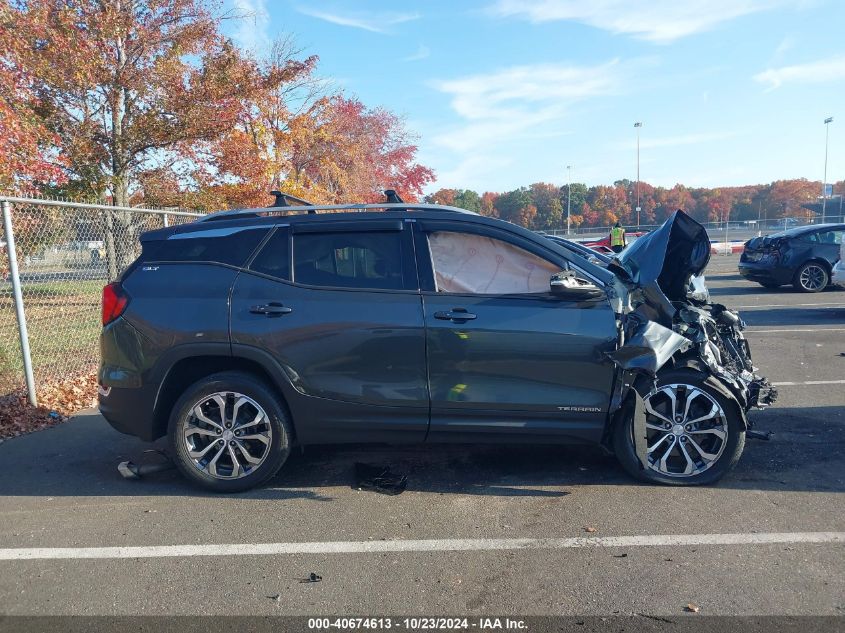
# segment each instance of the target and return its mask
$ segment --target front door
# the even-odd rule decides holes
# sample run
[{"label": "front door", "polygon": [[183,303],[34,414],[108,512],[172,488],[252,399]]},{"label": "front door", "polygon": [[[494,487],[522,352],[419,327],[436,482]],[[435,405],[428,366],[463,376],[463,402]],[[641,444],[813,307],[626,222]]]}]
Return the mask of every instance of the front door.
[{"label": "front door", "polygon": [[615,371],[603,354],[616,348],[616,320],[606,298],[583,301],[563,300],[549,293],[549,276],[569,266],[559,255],[523,238],[487,226],[421,221],[416,241],[423,293],[431,400],[430,441],[480,441],[508,434],[527,442],[554,436],[596,441],[604,430]]},{"label": "front door", "polygon": [[426,380],[424,324],[409,230],[401,220],[378,220],[371,222],[317,222],[278,228],[238,279],[233,290],[231,309],[232,344],[270,352],[292,386],[289,398],[298,437],[304,443],[421,441],[427,432],[429,399]]}]

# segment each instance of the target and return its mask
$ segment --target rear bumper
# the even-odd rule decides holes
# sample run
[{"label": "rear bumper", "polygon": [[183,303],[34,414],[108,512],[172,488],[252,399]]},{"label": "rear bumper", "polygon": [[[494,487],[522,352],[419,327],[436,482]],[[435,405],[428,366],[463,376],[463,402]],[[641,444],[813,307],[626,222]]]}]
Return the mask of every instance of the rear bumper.
[{"label": "rear bumper", "polygon": [[138,331],[122,318],[118,319],[103,328],[100,338],[101,361],[98,373],[99,395],[99,408],[102,415],[116,430],[139,438],[146,441],[155,440],[153,417],[156,389],[143,380],[147,362],[143,352],[145,347],[143,338]]},{"label": "rear bumper", "polygon": [[145,441],[153,441],[157,438],[154,432],[153,417],[154,394],[148,394],[144,388],[127,388],[105,387],[101,386],[99,394],[99,408],[100,412],[113,428],[122,433],[134,436]]},{"label": "rear bumper", "polygon": [[792,282],[793,270],[773,266],[769,263],[764,263],[741,261],[738,266],[738,270],[741,276],[751,281],[758,282],[773,282],[781,284],[787,284]]}]

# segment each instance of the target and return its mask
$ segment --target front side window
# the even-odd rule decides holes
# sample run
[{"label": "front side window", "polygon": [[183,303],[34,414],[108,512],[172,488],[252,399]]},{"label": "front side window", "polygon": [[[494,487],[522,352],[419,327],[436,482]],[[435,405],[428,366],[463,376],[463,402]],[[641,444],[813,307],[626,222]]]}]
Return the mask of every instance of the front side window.
[{"label": "front side window", "polygon": [[561,266],[552,263],[521,248],[498,239],[475,234],[443,231],[429,233],[428,239],[437,292],[446,293],[495,294],[515,294],[544,293],[549,291],[550,276],[561,271]]},{"label": "front side window", "polygon": [[404,289],[401,233],[397,231],[375,232],[302,233],[294,235],[294,282],[302,284],[318,286],[369,289]]}]

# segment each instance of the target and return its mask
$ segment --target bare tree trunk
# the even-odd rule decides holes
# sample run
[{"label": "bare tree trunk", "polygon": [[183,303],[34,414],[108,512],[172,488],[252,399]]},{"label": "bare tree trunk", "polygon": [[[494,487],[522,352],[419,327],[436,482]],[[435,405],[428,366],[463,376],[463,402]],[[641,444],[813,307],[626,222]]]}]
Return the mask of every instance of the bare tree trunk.
[{"label": "bare tree trunk", "polygon": [[[126,91],[122,83],[122,77],[126,61],[126,53],[124,37],[117,35],[115,43],[117,54],[113,88],[111,95],[112,121],[111,162],[113,206],[129,207],[128,159],[126,159],[123,141],[123,123],[126,112]],[[113,279],[134,261],[138,231],[133,222],[132,213],[127,211],[107,212],[106,223],[106,246],[109,277]],[[122,10],[122,0],[115,0],[115,7],[118,13]]]}]

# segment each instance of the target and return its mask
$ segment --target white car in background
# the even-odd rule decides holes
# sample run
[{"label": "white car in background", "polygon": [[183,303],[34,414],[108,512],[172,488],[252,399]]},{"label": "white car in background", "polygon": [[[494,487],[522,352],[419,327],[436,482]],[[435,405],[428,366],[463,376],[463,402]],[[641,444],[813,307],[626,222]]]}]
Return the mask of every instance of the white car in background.
[{"label": "white car in background", "polygon": [[840,246],[840,257],[838,262],[836,262],[832,269],[831,276],[831,283],[845,287],[845,239]]}]

